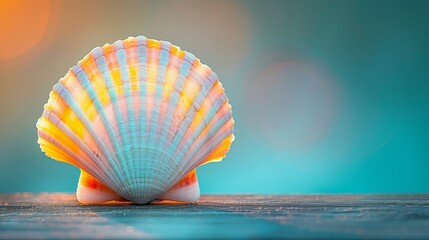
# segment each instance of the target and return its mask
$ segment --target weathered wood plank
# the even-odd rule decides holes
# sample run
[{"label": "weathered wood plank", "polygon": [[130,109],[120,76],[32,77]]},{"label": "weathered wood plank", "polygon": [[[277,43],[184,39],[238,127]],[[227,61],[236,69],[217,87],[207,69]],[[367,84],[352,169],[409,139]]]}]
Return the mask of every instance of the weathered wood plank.
[{"label": "weathered wood plank", "polygon": [[25,194],[0,195],[0,238],[10,239],[37,238],[127,238],[262,238],[360,238],[429,238],[429,195],[422,194],[414,195],[279,195],[275,196],[261,195],[231,195],[205,196],[196,204],[175,204],[171,203],[140,205],[110,205],[88,206],[79,205],[73,194]]}]

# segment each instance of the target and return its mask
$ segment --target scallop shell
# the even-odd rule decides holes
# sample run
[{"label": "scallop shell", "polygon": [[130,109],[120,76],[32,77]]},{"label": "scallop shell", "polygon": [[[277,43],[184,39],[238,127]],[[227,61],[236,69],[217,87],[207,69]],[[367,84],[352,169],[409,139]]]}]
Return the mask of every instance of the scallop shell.
[{"label": "scallop shell", "polygon": [[81,169],[81,174],[77,191],[77,198],[82,203],[98,203],[112,200],[125,201],[142,204],[158,199],[192,202],[199,199],[199,189],[195,169],[203,164],[224,158],[234,138],[233,131],[234,124],[230,103],[216,74],[193,55],[168,42],[150,39],[140,36],[95,48],[65,75],[53,88],[43,112],[37,123],[38,139],[41,149],[48,156],[56,160],[69,163]]}]

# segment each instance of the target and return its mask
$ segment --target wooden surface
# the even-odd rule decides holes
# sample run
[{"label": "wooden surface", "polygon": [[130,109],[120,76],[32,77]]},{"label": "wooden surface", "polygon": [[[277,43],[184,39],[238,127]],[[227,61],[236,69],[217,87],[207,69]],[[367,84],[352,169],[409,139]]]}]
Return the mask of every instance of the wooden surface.
[{"label": "wooden surface", "polygon": [[83,206],[78,203],[73,194],[34,194],[22,193],[11,195],[0,195],[0,238],[10,239],[37,238],[99,238],[103,239],[110,238],[185,238],[294,238],[328,239],[337,238],[371,238],[429,239],[429,195],[284,195],[280,196],[240,195],[205,196],[196,204],[168,204]]}]

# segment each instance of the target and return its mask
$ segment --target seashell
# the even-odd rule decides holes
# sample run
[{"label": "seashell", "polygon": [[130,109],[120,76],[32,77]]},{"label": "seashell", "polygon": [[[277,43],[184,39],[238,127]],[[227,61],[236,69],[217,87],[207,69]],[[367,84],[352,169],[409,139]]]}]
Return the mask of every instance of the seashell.
[{"label": "seashell", "polygon": [[196,175],[196,168],[208,162],[220,161],[227,153],[234,138],[233,131],[234,124],[231,107],[216,74],[193,55],[168,42],[150,39],[140,36],[95,48],[72,68],[68,72],[53,88],[43,112],[37,123],[38,139],[41,150],[53,159],[71,164],[81,169],[77,192],[77,198],[81,203],[90,204],[112,201],[129,201],[139,204],[144,204],[154,200],[168,200],[194,202],[198,200],[200,193]]}]

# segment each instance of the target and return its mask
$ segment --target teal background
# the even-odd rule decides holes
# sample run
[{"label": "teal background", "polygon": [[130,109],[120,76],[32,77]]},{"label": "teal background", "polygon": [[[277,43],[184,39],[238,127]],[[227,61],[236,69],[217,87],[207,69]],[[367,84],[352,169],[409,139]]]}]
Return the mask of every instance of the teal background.
[{"label": "teal background", "polygon": [[37,144],[36,122],[54,84],[94,47],[130,36],[144,35],[150,38],[166,40],[194,54],[217,73],[230,99],[236,124],[235,133],[236,139],[228,155],[222,162],[204,165],[198,170],[201,193],[257,193],[272,194],[295,193],[364,193],[429,192],[429,126],[429,26],[429,1],[304,1],[51,1],[49,22],[43,37],[35,47],[16,58],[0,61],[0,192],[74,192],[80,172],[72,166],[51,160],[42,153]]}]

